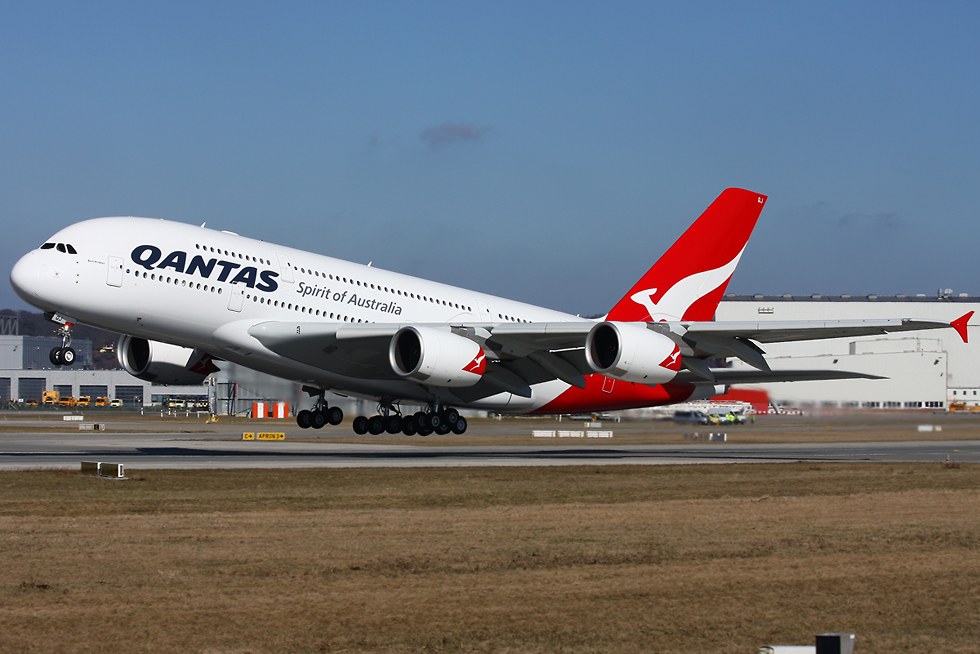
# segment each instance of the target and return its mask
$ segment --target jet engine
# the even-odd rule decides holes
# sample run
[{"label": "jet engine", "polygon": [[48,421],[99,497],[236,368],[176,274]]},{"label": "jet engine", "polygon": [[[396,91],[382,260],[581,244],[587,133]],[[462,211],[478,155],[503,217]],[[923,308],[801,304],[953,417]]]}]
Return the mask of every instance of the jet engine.
[{"label": "jet engine", "polygon": [[207,376],[219,369],[213,364],[211,355],[202,351],[125,335],[120,338],[117,348],[117,358],[121,366],[132,375],[142,380],[160,384],[173,385],[194,385],[202,383]]},{"label": "jet engine", "polygon": [[616,379],[650,385],[666,383],[674,378],[681,365],[681,354],[678,345],[665,335],[652,331],[642,322],[602,322],[592,328],[586,338],[585,351],[587,362],[594,372]]},{"label": "jet engine", "polygon": [[474,341],[450,332],[429,327],[412,325],[401,328],[392,338],[389,349],[390,366],[399,376],[434,386],[449,387],[469,387],[479,382],[486,368],[485,355],[481,346]]}]

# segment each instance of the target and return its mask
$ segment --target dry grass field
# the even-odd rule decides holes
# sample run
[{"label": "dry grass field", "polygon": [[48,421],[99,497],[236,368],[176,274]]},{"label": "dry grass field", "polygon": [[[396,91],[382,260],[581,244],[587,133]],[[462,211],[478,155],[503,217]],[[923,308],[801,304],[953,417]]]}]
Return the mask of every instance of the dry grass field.
[{"label": "dry grass field", "polygon": [[945,467],[938,464],[796,464],[540,468],[245,470],[131,472],[131,481],[109,481],[62,471],[1,472],[0,486],[0,652],[196,652],[209,653],[324,652],[604,652],[753,653],[762,644],[812,644],[814,634],[826,631],[856,632],[858,653],[927,652],[980,652],[980,466]]}]

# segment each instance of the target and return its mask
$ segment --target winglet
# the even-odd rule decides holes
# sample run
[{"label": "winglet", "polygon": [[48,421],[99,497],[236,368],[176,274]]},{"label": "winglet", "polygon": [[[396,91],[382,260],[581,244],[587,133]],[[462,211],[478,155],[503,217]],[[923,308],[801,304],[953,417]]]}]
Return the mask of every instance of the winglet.
[{"label": "winglet", "polygon": [[950,324],[957,332],[965,344],[968,343],[967,323],[974,313],[974,311],[970,311],[959,318],[951,322]]}]

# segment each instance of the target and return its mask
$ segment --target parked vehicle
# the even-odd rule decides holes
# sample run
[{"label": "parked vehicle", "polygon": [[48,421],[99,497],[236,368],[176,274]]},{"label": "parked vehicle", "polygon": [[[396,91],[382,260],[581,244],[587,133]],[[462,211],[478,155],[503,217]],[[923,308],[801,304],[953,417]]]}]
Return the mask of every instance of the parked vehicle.
[{"label": "parked vehicle", "polygon": [[39,403],[38,404],[38,400],[34,399],[30,399],[25,402],[25,406],[28,407],[37,407]]},{"label": "parked vehicle", "polygon": [[109,405],[109,398],[105,397],[97,397],[94,404],[97,407],[105,407]]},{"label": "parked vehicle", "polygon": [[77,400],[72,396],[64,396],[60,398],[60,406],[65,407],[72,407],[77,405]]},{"label": "parked vehicle", "polygon": [[681,424],[690,424],[707,425],[711,422],[708,415],[699,411],[675,411],[673,418],[674,422]]},{"label": "parked vehicle", "polygon": [[109,406],[112,407],[122,407],[123,405],[123,400],[118,398],[117,398],[110,400]]},{"label": "parked vehicle", "polygon": [[77,400],[77,406],[89,406],[91,401],[90,396],[80,396]]},{"label": "parked vehicle", "polygon": [[[60,391],[43,391],[41,399],[41,404],[47,406],[56,406],[60,404]],[[36,407],[37,403],[36,400],[34,400]]]}]

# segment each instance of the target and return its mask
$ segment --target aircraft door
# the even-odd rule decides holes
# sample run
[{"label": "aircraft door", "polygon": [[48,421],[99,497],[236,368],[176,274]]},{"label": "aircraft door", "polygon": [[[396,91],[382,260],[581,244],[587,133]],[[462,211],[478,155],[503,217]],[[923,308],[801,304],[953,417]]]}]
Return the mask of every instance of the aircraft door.
[{"label": "aircraft door", "polygon": [[107,277],[106,284],[112,286],[121,287],[123,282],[123,272],[124,262],[122,257],[109,255],[108,259],[107,272]]},{"label": "aircraft door", "polygon": [[244,299],[244,294],[245,286],[237,284],[232,284],[230,288],[230,295],[228,308],[230,311],[241,312],[243,307]]},{"label": "aircraft door", "polygon": [[293,268],[289,260],[288,255],[281,253],[276,254],[280,267],[280,280],[287,283],[294,283]]},{"label": "aircraft door", "polygon": [[483,300],[478,300],[477,302],[479,309],[481,322],[492,322],[492,315],[490,309],[487,304]]}]

